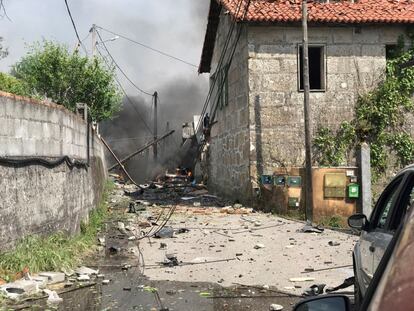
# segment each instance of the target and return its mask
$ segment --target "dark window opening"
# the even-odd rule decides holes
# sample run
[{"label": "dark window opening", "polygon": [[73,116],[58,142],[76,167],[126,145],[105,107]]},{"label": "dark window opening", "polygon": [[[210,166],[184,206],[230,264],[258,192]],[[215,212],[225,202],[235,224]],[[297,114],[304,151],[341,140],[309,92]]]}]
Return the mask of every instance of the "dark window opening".
[{"label": "dark window opening", "polygon": [[401,52],[400,48],[395,44],[390,44],[392,45],[386,45],[386,60],[391,60],[399,56]]},{"label": "dark window opening", "polygon": [[[308,48],[309,64],[309,74],[310,90],[325,90],[325,75],[324,52],[324,47],[315,47],[311,46]],[[303,53],[303,48],[299,46],[299,62],[300,66],[299,79],[299,89],[302,90],[304,89],[303,82],[303,59],[302,61]]]}]

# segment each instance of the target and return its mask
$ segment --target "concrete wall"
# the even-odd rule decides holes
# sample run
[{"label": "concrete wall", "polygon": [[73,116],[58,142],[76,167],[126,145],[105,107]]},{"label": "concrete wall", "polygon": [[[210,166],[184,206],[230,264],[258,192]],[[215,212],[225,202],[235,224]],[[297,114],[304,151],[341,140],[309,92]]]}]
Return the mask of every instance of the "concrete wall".
[{"label": "concrete wall", "polygon": [[[73,234],[79,231],[81,221],[87,218],[89,211],[99,203],[106,177],[106,170],[104,158],[103,147],[95,134],[91,134],[90,145],[91,162],[89,168],[70,168],[64,163],[53,168],[48,168],[40,164],[22,165],[11,165],[0,162],[0,234],[2,238],[0,242],[0,251],[9,248],[18,240],[24,236],[35,233],[44,234],[57,231],[63,231]],[[22,158],[39,157],[50,160],[66,156],[82,161],[86,161],[86,123],[79,117],[58,105],[27,99],[9,94],[0,92],[0,158]]]},{"label": "concrete wall", "polygon": [[[248,127],[249,123],[248,102],[248,76],[247,59],[248,55],[247,42],[247,30],[245,26],[242,26],[242,31],[228,74],[228,104],[216,110],[216,119],[217,123],[212,127],[208,158],[209,168],[208,185],[210,190],[233,200],[248,201],[251,191],[249,175],[249,136]],[[228,15],[221,14],[219,27],[212,62],[211,77],[216,72],[220,56],[224,48],[224,43],[230,27],[232,23]],[[229,64],[229,60],[238,30],[235,27],[225,59],[224,64]],[[218,93],[218,87],[213,93],[210,103],[210,108],[215,107]]]},{"label": "concrete wall", "polygon": [[[304,140],[303,93],[299,91],[298,62],[298,44],[302,44],[302,32],[300,27],[264,26],[250,26],[248,30],[249,103],[251,154],[251,177],[272,173],[275,167],[284,166],[303,166],[305,159]],[[330,27],[314,26],[309,28],[309,43],[325,46],[326,54],[325,58],[326,74],[326,91],[311,92],[310,98],[312,127],[313,134],[321,124],[336,129],[341,122],[353,118],[355,104],[359,94],[363,94],[373,88],[383,79],[386,62],[386,44],[396,44],[399,35],[404,34],[404,26],[363,26],[359,28],[334,26]],[[355,165],[355,155],[350,155],[345,165]]]}]

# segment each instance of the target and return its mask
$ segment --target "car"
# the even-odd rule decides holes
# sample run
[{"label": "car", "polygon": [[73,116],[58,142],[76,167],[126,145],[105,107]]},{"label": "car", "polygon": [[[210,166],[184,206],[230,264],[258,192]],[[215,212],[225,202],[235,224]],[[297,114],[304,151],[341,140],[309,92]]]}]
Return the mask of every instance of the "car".
[{"label": "car", "polygon": [[353,261],[355,280],[355,305],[359,306],[365,294],[375,272],[390,242],[413,200],[414,176],[414,165],[407,167],[400,171],[386,187],[380,196],[368,220],[367,216],[360,214],[353,215],[348,220],[349,226],[361,232],[359,241],[356,244],[353,253]]},{"label": "car", "polygon": [[[411,296],[414,291],[414,268],[412,264],[414,260],[414,208],[411,208],[413,204],[414,172],[414,166],[409,166],[397,174],[381,195],[369,220],[365,215],[359,214],[354,215],[349,218],[349,223],[352,227],[361,229],[361,238],[355,250],[357,256],[367,256],[371,261],[370,265],[367,258],[359,258],[360,262],[356,269],[360,269],[361,281],[357,280],[357,274],[355,280],[355,286],[364,286],[359,303],[355,310],[368,310],[372,311],[383,310],[391,310],[395,311],[406,310],[414,310],[414,301]],[[349,297],[341,295],[325,295],[303,301],[297,304],[293,310],[297,311],[351,311]],[[380,242],[381,237],[385,240]],[[367,244],[361,246],[362,242]]]}]

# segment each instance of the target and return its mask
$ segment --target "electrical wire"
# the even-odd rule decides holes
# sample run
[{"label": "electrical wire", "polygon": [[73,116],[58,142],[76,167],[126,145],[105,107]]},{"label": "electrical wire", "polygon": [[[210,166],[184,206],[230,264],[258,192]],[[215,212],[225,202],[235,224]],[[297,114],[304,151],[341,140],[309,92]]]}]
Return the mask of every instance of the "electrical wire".
[{"label": "electrical wire", "polygon": [[[216,73],[221,71],[224,68],[222,67],[224,60],[226,53],[227,55],[227,51],[236,23],[236,21],[234,21],[231,26],[228,32],[218,63],[216,70]],[[203,122],[204,116],[206,111],[216,84],[217,79],[216,77],[211,85],[201,112],[199,121],[195,129],[195,133],[198,133],[201,128],[201,126]],[[237,16],[241,10],[242,4],[244,0],[240,0],[239,5],[238,3],[237,10],[235,16]]]},{"label": "electrical wire", "polygon": [[142,93],[149,96],[153,96],[154,95],[150,93],[145,91],[141,88],[136,85],[128,76],[124,71],[117,63],[112,55],[109,51],[99,32],[97,30],[96,33],[98,36],[101,44],[102,44],[108,55],[111,59],[114,64],[118,69],[133,86]]},{"label": "electrical wire", "polygon": [[152,51],[157,53],[188,65],[193,67],[198,68],[198,66],[191,63],[182,59],[162,51],[151,47],[147,45],[130,38],[124,35],[116,33],[110,30],[104,28],[100,26],[96,25],[96,28],[98,28],[114,35],[119,37],[136,44]]},{"label": "electrical wire", "polygon": [[[137,115],[141,120],[146,128],[147,131],[152,135],[153,135],[153,133],[151,129],[148,125],[135,106],[130,98],[127,94],[125,90],[117,77],[115,76],[114,78],[124,95],[127,100],[127,103],[133,108]],[[111,67],[104,56],[103,55],[101,51],[100,52],[99,48],[96,49],[110,70]]]},{"label": "electrical wire", "polygon": [[81,40],[75,23],[71,12],[68,4],[67,0],[64,0],[67,10],[69,16],[77,38],[78,40],[78,45],[81,45],[84,50],[87,55],[88,53],[85,46],[83,45],[82,40]]}]

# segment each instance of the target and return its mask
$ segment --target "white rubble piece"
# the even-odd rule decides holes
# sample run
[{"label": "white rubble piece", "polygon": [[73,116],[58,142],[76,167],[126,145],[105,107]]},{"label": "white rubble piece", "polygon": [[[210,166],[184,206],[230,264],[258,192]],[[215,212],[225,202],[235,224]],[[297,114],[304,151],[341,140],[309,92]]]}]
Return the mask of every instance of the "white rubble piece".
[{"label": "white rubble piece", "polygon": [[65,273],[59,272],[42,272],[38,274],[40,275],[38,276],[43,276],[48,277],[48,284],[52,284],[64,282],[65,280]]},{"label": "white rubble piece", "polygon": [[60,297],[59,296],[56,291],[49,290],[47,289],[42,290],[48,295],[47,303],[50,304],[58,304],[64,300]]},{"label": "white rubble piece", "polygon": [[279,311],[283,310],[283,306],[278,304],[271,304],[270,307],[270,311]]},{"label": "white rubble piece", "polygon": [[45,288],[48,283],[49,279],[47,276],[33,275],[32,277],[31,275],[31,280],[37,282],[39,288]]},{"label": "white rubble piece", "polygon": [[97,275],[99,272],[99,270],[96,270],[83,266],[78,268],[75,271],[77,275]]},{"label": "white rubble piece", "polygon": [[90,280],[90,276],[88,275],[79,275],[81,276],[77,277],[77,280],[80,281],[88,281]]},{"label": "white rubble piece", "polygon": [[19,280],[14,282],[5,284],[0,287],[0,291],[4,293],[8,298],[13,299],[18,299],[24,295],[26,295],[24,296],[36,294],[39,290],[38,284],[36,281],[32,280]]}]

